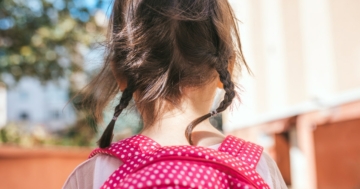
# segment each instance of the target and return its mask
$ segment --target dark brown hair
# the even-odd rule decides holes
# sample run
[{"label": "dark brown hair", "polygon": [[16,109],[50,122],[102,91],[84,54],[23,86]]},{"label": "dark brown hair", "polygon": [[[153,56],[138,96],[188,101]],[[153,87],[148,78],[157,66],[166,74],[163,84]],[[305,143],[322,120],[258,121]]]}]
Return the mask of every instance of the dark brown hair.
[{"label": "dark brown hair", "polygon": [[[116,119],[128,105],[135,91],[137,95],[136,106],[147,125],[151,125],[162,113],[158,108],[165,102],[173,107],[177,107],[181,101],[182,95],[182,88],[189,87],[199,87],[213,80],[218,75],[225,91],[224,99],[216,110],[217,114],[224,111],[231,103],[235,95],[234,85],[228,68],[240,61],[248,68],[243,56],[237,25],[234,13],[227,0],[115,0],[110,21],[106,61],[101,71],[84,89],[84,106],[88,107],[97,121],[101,121],[104,108],[108,103],[119,91],[118,81],[127,82],[127,87],[123,92],[119,103],[115,109],[114,118],[104,132],[99,142],[101,149],[109,146],[111,142],[113,129]],[[205,119],[211,117],[211,112],[191,122],[186,130],[186,136],[191,144],[191,133],[194,127]]]}]

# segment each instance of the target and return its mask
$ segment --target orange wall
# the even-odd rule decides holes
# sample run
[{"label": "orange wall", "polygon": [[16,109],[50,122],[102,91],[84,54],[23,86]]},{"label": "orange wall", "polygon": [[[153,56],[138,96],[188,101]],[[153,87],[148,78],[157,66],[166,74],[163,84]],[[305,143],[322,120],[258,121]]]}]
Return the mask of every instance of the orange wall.
[{"label": "orange wall", "polygon": [[354,119],[356,120],[345,121],[318,126],[314,132],[314,140],[316,164],[317,180],[318,189],[356,188],[360,188],[360,119]]},{"label": "orange wall", "polygon": [[68,176],[77,165],[87,159],[87,157],[90,153],[91,149],[77,149],[55,148],[50,149],[46,148],[42,149],[23,149],[16,147],[8,147],[0,146],[0,189],[18,189],[22,188],[33,189],[57,189],[62,187]]},{"label": "orange wall", "polygon": [[276,162],[285,182],[287,185],[291,185],[291,178],[290,159],[290,144],[289,133],[287,132],[283,132],[285,133],[275,134],[274,137],[275,141],[274,145],[275,155],[275,162]]}]

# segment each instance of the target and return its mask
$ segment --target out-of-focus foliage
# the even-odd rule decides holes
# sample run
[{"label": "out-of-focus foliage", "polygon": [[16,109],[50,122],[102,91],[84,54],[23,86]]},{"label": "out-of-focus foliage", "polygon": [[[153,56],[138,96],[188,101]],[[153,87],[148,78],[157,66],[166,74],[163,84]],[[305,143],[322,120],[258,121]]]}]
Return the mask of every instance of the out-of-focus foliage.
[{"label": "out-of-focus foliage", "polygon": [[[69,95],[70,97],[80,89],[79,83],[86,83],[86,77],[84,73],[84,56],[95,46],[97,46],[105,40],[105,35],[107,22],[106,15],[100,9],[105,3],[109,5],[110,1],[98,0],[93,0],[91,7],[85,0],[0,0],[0,82],[5,79],[4,75],[12,77],[13,81],[18,81],[25,76],[28,76],[39,79],[43,83],[50,80],[55,81],[60,78],[64,78],[70,82]],[[51,136],[47,134],[40,137],[32,132],[24,132],[24,128],[9,125],[0,130],[0,143],[15,144],[51,144],[74,145],[86,146],[94,143],[93,139],[95,134],[93,128],[89,127],[86,116],[83,111],[77,112],[77,122],[74,127],[69,128],[59,133],[52,133]],[[38,128],[39,134],[42,127]]]},{"label": "out-of-focus foliage", "polygon": [[1,80],[1,74],[8,73],[17,81],[24,76],[34,76],[42,81],[55,80],[61,77],[69,77],[74,74],[83,72],[83,56],[89,47],[100,42],[104,39],[106,20],[104,14],[101,15],[99,11],[95,8],[91,9],[85,6],[83,0],[0,0],[0,82]]},{"label": "out-of-focus foliage", "polygon": [[46,131],[46,127],[42,125],[37,125],[34,129],[30,130],[26,129],[26,124],[16,123],[10,123],[4,127],[0,129],[0,144],[12,145],[16,145],[25,147],[42,146],[55,146],[59,145],[64,146],[91,146],[95,144],[94,137],[95,133],[88,127],[84,120],[79,120],[77,124],[73,127],[71,127],[57,133],[50,133]]}]

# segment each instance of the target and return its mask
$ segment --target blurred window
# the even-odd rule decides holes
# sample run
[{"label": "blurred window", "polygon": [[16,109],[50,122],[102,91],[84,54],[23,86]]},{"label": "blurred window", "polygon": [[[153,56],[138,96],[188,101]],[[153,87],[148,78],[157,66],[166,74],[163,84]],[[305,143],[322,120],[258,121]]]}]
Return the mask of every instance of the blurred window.
[{"label": "blurred window", "polygon": [[30,117],[28,113],[29,112],[24,111],[20,113],[19,116],[20,120],[27,121],[25,120],[29,120],[29,116]]},{"label": "blurred window", "polygon": [[50,118],[53,119],[57,120],[61,118],[61,114],[60,114],[59,110],[52,110],[50,113]]},{"label": "blurred window", "polygon": [[28,92],[24,91],[20,91],[19,94],[20,100],[24,102],[25,100],[26,102],[29,98],[29,96]]}]

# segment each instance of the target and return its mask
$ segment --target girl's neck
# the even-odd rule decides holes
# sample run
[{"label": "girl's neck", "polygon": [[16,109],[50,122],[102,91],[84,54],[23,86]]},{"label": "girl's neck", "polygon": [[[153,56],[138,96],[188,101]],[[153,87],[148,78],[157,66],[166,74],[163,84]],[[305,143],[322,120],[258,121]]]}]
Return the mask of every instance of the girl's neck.
[{"label": "girl's neck", "polygon": [[[163,146],[184,145],[189,145],[189,144],[185,136],[185,131],[187,127],[193,120],[210,112],[213,101],[216,91],[216,82],[213,82],[199,89],[185,90],[185,94],[180,105],[181,108],[175,108],[163,113],[155,123],[151,125],[145,125],[141,134],[151,138]],[[210,124],[209,120],[205,120],[195,127],[192,134],[192,140],[195,146],[209,146],[221,143],[224,138],[224,135]]]}]

